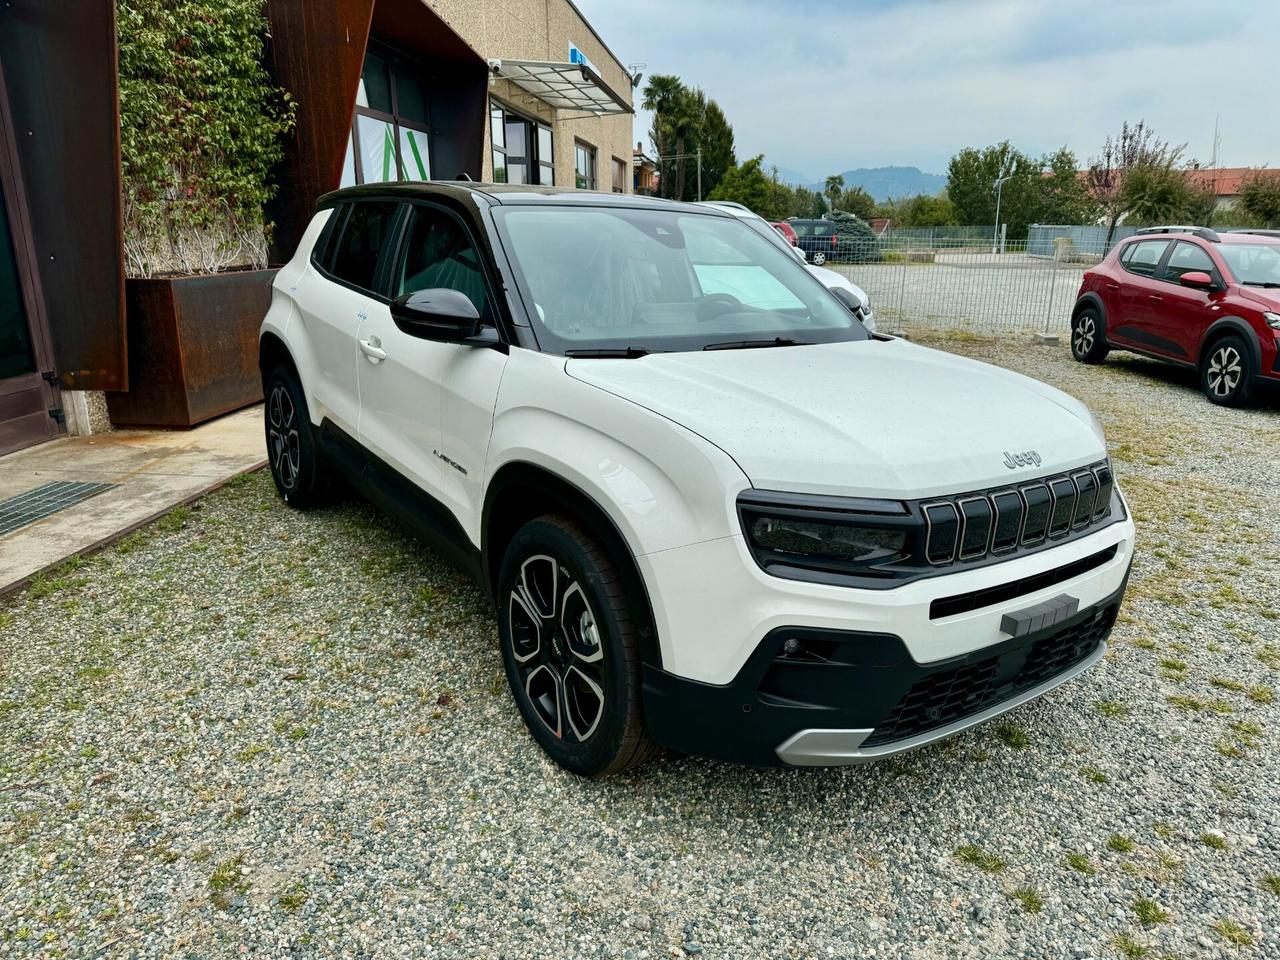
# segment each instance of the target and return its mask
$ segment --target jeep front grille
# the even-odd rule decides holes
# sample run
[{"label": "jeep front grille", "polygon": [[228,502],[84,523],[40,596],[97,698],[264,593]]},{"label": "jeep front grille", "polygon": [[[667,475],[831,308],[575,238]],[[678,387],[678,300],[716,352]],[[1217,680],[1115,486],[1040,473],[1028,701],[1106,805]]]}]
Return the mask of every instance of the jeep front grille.
[{"label": "jeep front grille", "polygon": [[1004,555],[1089,528],[1109,518],[1114,481],[1110,466],[1104,462],[1084,469],[1023,484],[925,502],[921,508],[926,521],[925,558],[930,565],[938,566]]}]

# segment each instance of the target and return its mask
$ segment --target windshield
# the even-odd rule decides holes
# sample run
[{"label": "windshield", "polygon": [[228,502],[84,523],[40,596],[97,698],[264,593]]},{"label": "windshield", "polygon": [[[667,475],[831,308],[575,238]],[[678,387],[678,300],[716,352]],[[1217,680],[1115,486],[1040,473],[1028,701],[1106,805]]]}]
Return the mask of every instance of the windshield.
[{"label": "windshield", "polygon": [[493,211],[544,352],[562,353],[595,350],[641,352],[696,350],[738,342],[743,346],[864,340],[868,335],[852,314],[789,254],[733,217],[636,208],[511,206]]},{"label": "windshield", "polygon": [[1217,249],[1237,282],[1249,285],[1261,285],[1280,284],[1280,245],[1270,244],[1243,244],[1221,243]]}]

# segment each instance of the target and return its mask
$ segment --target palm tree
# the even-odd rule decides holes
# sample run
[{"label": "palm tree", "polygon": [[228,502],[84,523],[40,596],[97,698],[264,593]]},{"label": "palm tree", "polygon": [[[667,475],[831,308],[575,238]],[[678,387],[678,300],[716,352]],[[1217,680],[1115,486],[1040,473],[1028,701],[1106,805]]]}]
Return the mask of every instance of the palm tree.
[{"label": "palm tree", "polygon": [[696,138],[706,100],[698,92],[690,91],[675,75],[652,75],[644,90],[643,107],[655,114],[651,136],[659,156],[669,156],[668,150],[673,150],[675,157],[674,190],[668,190],[665,164],[660,187],[663,196],[682,199],[684,194],[685,160],[689,138]]},{"label": "palm tree", "polygon": [[836,174],[827,177],[825,183],[825,193],[833,210],[835,209],[838,201],[845,185],[844,175]]}]

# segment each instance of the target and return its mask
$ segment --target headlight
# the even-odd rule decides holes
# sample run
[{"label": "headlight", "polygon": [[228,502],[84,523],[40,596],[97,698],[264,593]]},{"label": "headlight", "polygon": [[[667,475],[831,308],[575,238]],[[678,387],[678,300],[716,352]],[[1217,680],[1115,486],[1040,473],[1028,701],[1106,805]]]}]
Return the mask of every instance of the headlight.
[{"label": "headlight", "polygon": [[1280,329],[1280,314],[1269,312],[1264,312],[1264,317],[1269,326],[1276,329]]},{"label": "headlight", "polygon": [[819,522],[769,517],[757,517],[752,522],[749,535],[755,545],[776,554],[803,559],[831,559],[855,563],[886,559],[904,552],[908,540],[905,532]]},{"label": "headlight", "polygon": [[744,534],[757,561],[766,570],[777,566],[835,573],[856,571],[875,576],[872,567],[901,560],[910,554],[917,526],[906,506],[899,502],[856,498],[792,496],[753,490],[738,500]]}]

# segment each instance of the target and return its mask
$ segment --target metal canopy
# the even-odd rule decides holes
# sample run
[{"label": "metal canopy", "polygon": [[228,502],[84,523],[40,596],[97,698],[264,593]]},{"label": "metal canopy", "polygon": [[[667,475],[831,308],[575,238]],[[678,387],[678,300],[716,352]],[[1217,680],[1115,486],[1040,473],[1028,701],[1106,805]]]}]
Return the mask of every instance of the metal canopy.
[{"label": "metal canopy", "polygon": [[493,76],[507,80],[556,109],[577,110],[599,115],[634,113],[633,109],[607,85],[590,66],[579,63],[490,59],[488,63]]}]

